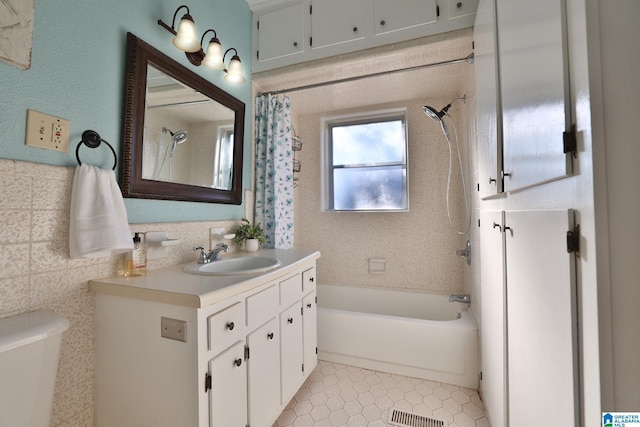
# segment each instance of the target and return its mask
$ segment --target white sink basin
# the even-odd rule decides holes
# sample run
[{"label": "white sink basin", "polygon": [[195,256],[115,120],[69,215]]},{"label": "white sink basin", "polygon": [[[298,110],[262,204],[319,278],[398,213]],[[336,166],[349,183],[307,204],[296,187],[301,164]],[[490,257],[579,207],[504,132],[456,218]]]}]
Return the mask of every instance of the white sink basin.
[{"label": "white sink basin", "polygon": [[225,275],[252,274],[265,272],[280,266],[280,261],[274,258],[262,256],[248,256],[244,257],[228,258],[210,262],[205,264],[191,263],[185,266],[184,271],[192,274],[213,275]]}]

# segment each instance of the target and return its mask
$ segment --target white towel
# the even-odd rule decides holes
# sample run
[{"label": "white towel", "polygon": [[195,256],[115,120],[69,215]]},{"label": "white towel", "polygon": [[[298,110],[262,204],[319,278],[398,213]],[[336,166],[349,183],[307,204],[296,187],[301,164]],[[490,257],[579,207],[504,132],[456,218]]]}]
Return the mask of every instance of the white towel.
[{"label": "white towel", "polygon": [[113,170],[104,170],[91,165],[82,164],[76,168],[71,195],[69,245],[71,259],[105,257],[117,253],[133,249],[133,243],[127,217],[124,201]]}]

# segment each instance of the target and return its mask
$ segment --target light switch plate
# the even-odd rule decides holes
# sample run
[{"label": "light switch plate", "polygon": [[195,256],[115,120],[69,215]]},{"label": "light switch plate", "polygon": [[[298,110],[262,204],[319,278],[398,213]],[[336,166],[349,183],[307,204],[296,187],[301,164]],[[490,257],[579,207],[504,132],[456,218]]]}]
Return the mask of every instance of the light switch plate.
[{"label": "light switch plate", "polygon": [[70,121],[33,110],[27,110],[27,118],[26,145],[29,146],[63,152],[68,152],[69,146]]}]

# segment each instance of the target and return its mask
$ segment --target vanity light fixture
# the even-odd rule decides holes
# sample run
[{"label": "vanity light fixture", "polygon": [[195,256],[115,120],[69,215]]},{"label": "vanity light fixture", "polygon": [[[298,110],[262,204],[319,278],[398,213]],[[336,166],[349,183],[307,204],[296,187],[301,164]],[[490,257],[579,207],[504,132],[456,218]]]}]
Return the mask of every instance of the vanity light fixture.
[{"label": "vanity light fixture", "polygon": [[224,78],[226,82],[227,81],[233,83],[244,83],[246,80],[243,73],[241,61],[239,57],[235,48],[231,48],[224,52],[223,61],[229,51],[233,50],[235,53],[232,57],[230,61],[228,69],[225,69],[226,75]]},{"label": "vanity light fixture", "polygon": [[[233,83],[244,83],[246,80],[243,74],[240,59],[235,48],[230,48],[223,54],[222,46],[218,38],[215,30],[211,29],[206,30],[199,41],[196,36],[195,24],[188,7],[185,5],[181,5],[176,10],[174,14],[171,27],[159,19],[158,24],[174,35],[172,42],[175,47],[185,52],[186,57],[193,65],[198,66],[202,65],[214,70],[225,70],[225,81]],[[227,53],[232,50],[235,52],[229,64],[228,70],[224,63],[224,59]],[[175,21],[181,8],[186,8],[186,12],[179,21],[177,32],[175,28]],[[206,52],[202,49],[206,36],[209,32],[213,32],[213,36],[209,41],[206,48]]]}]

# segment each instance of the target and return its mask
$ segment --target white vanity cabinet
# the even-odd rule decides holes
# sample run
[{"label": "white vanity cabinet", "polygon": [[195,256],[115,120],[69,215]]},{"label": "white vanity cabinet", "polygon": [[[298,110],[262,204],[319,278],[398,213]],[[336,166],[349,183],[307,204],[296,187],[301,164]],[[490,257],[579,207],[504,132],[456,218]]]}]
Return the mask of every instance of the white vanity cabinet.
[{"label": "white vanity cabinet", "polygon": [[258,72],[302,62],[404,41],[472,26],[478,0],[450,0],[444,1],[426,0],[276,0],[253,6],[253,58],[252,71]]},{"label": "white vanity cabinet", "polygon": [[285,259],[282,268],[261,275],[241,276],[201,276],[182,272],[182,266],[151,272],[145,277],[131,279],[114,278],[91,281],[90,286],[95,294],[96,361],[96,427],[103,427],[176,427],[270,427],[317,364],[315,320],[315,261],[319,253],[276,251],[274,256]]}]

